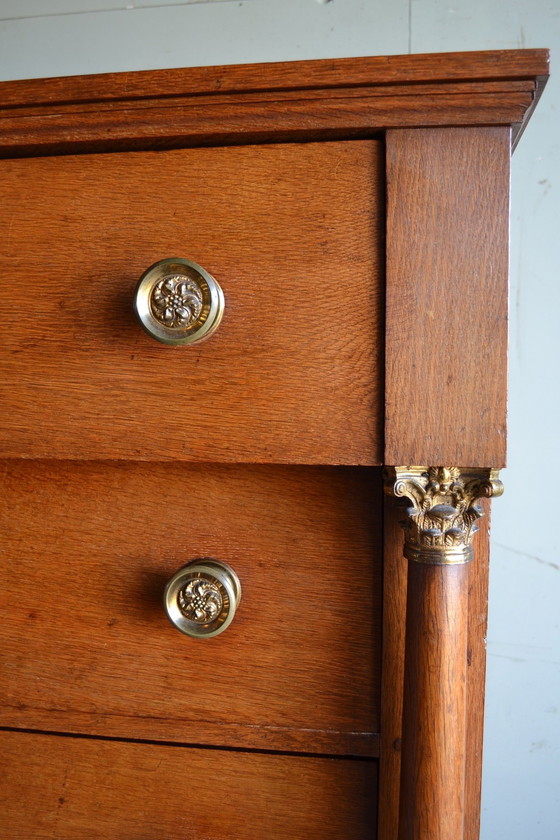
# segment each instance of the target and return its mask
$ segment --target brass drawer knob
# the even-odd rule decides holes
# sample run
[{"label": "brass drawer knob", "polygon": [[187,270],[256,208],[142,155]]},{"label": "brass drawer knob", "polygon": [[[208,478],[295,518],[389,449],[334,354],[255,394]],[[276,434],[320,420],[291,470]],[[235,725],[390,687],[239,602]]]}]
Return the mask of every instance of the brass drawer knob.
[{"label": "brass drawer knob", "polygon": [[156,262],[143,273],[137,285],[135,299],[135,310],[142,326],[156,340],[169,345],[195,344],[209,337],[218,327],[224,311],[224,295],[218,283],[205,269],[190,260],[179,258],[171,258]]},{"label": "brass drawer knob", "polygon": [[176,628],[186,635],[198,638],[209,638],[223,632],[231,624],[241,597],[241,587],[239,579],[234,570],[225,563],[209,558],[202,558],[190,562],[176,572],[167,584],[164,595],[164,604],[167,615]]}]

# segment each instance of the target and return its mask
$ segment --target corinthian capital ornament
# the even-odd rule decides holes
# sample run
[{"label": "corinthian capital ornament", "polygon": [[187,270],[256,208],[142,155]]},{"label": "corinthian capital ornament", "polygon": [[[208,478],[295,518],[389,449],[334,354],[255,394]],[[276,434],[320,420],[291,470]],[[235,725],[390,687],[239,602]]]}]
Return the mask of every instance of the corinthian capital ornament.
[{"label": "corinthian capital ornament", "polygon": [[386,469],[386,490],[388,494],[408,499],[412,504],[406,508],[406,518],[402,523],[405,533],[404,556],[417,562],[439,565],[467,563],[473,558],[472,537],[478,529],[477,520],[484,514],[477,503],[479,499],[500,496],[504,490],[496,469],[412,466],[408,467],[392,467]]}]

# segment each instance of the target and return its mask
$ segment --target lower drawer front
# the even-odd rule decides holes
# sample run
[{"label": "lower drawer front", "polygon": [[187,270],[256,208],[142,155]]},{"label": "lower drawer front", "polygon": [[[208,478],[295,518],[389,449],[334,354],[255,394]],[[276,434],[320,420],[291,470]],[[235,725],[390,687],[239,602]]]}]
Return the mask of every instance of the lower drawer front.
[{"label": "lower drawer front", "polygon": [[[0,596],[0,726],[100,736],[326,754],[375,755],[379,728],[380,576],[379,471],[363,468],[191,465],[77,462],[13,462],[5,462],[0,527],[4,540],[0,555],[0,569],[4,583]],[[163,610],[162,593],[166,581],[186,562],[198,557],[213,557],[231,564],[241,579],[243,595],[232,625],[223,634],[206,640],[188,638],[172,627]]]},{"label": "lower drawer front", "polygon": [[1,732],[0,739],[4,779],[0,796],[0,835],[3,840],[132,840],[323,840],[371,840],[375,837],[376,761],[266,755],[64,737],[27,733]]}]

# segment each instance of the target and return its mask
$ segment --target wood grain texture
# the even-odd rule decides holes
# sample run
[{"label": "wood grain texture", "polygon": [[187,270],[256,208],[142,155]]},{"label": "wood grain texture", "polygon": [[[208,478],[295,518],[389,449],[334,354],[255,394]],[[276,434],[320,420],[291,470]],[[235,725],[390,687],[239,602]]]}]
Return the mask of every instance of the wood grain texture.
[{"label": "wood grain texture", "polygon": [[[402,747],[402,715],[404,672],[407,585],[407,561],[402,557],[403,534],[399,523],[404,513],[392,498],[385,501],[384,545],[383,646],[382,673],[380,766],[379,791],[379,837],[383,840],[394,840],[398,835],[400,778]],[[480,824],[480,800],[486,658],[486,629],[487,625],[490,504],[487,500],[481,500],[480,505],[486,514],[479,522],[479,531],[474,539],[475,559],[468,566],[468,614],[466,744],[464,827],[464,840],[478,840]]]},{"label": "wood grain texture", "polygon": [[[0,395],[4,408],[0,445],[1,456],[37,458],[123,458],[228,461],[379,464],[382,460],[382,366],[383,167],[381,143],[366,141],[357,143],[315,144],[5,161],[1,165],[0,196],[8,215],[0,253],[6,324],[0,339]],[[174,255],[195,260],[214,275],[224,290],[227,308],[217,334],[195,347],[166,347],[145,334],[131,312],[138,276],[156,260]]]},{"label": "wood grain texture", "polygon": [[[353,137],[398,126],[489,124],[514,124],[516,135],[530,114],[549,71],[547,50],[527,50],[311,61],[266,65],[199,68],[6,83],[0,87],[0,149],[4,155],[68,152],[73,149],[100,150],[160,147],[176,145],[226,144]],[[474,92],[473,83],[483,86]]]},{"label": "wood grain texture", "polygon": [[438,92],[422,98],[418,90],[409,95],[383,96],[338,96],[331,99],[298,95],[297,101],[263,101],[235,103],[195,102],[172,111],[168,106],[146,109],[115,107],[47,115],[11,116],[0,125],[0,156],[44,155],[200,146],[212,146],[277,142],[307,142],[311,141],[366,138],[390,128],[445,125],[520,124],[534,100],[534,86],[528,92],[484,93],[477,97],[477,110],[472,107],[473,94],[470,89],[460,95]]},{"label": "wood grain texture", "polygon": [[480,831],[481,790],[483,753],[484,709],[486,665],[486,642],[487,632],[491,502],[483,499],[478,503],[486,515],[479,522],[479,531],[475,538],[475,560],[469,564],[469,589],[468,596],[469,606],[467,662],[467,702],[465,808],[464,840],[479,840]]},{"label": "wood grain texture", "polygon": [[[5,726],[197,744],[357,756],[381,755],[380,837],[397,837],[407,581],[395,508],[386,514],[382,694],[380,702],[380,474],[358,468],[233,466],[233,462],[365,464],[448,463],[497,467],[503,465],[505,426],[505,305],[510,124],[516,137],[538,99],[547,70],[546,51],[516,52],[315,62],[248,68],[214,68],[1,84],[0,155],[9,156],[233,144],[231,148],[3,160],[0,196],[9,213],[0,253],[9,328],[3,331],[5,430],[0,453],[17,458],[131,459],[132,463],[6,462],[3,624],[5,660],[1,723]],[[9,784],[8,840],[122,836],[152,840],[154,823],[162,837],[231,838],[232,824],[251,837],[372,837],[372,762],[277,756],[251,756],[149,744],[115,744],[12,733],[5,753],[18,767]],[[488,542],[477,536],[476,558],[459,590],[439,590],[440,578],[411,576],[406,747],[413,755],[403,774],[401,840],[478,840]],[[226,294],[226,316],[216,336],[200,348],[172,349],[153,344],[133,323],[128,303],[137,277],[152,261],[172,254],[194,258],[217,276]],[[224,636],[194,647],[165,622],[159,601],[165,580],[184,562],[202,554],[220,556],[240,571],[245,592],[235,623]],[[387,129],[387,164],[387,435],[382,453],[382,231],[384,176],[380,142],[366,139]],[[172,802],[198,801],[224,769],[215,798],[226,803],[217,823],[180,820]],[[148,748],[167,773],[158,777],[147,804],[140,772]],[[459,724],[441,736],[446,698],[453,702]],[[432,756],[417,749],[419,728],[431,736]],[[71,810],[61,787],[76,779]],[[453,674],[441,670],[442,653],[457,665]],[[349,140],[292,146],[287,140]],[[211,459],[231,466],[188,464]]]},{"label": "wood grain texture", "polygon": [[466,745],[466,690],[468,611],[468,566],[464,564],[440,566],[410,561],[408,568],[406,640],[404,681],[402,752],[398,840],[464,840],[464,828]]},{"label": "wood grain texture", "polygon": [[[357,468],[317,468],[24,461],[3,463],[2,532],[1,654],[0,725],[180,742],[369,756],[378,752],[381,577],[380,472]],[[216,639],[194,640],[182,635],[166,619],[161,600],[165,583],[183,564],[198,557],[214,557],[230,564],[242,580],[243,596],[232,626]]]},{"label": "wood grain texture", "polygon": [[4,107],[26,106],[34,104],[60,105],[70,101],[80,102],[129,99],[166,98],[184,94],[207,94],[224,95],[236,92],[252,93],[265,90],[275,91],[337,88],[345,84],[349,86],[434,83],[465,81],[521,80],[536,76],[546,76],[549,68],[549,51],[543,49],[464,52],[310,60],[305,61],[205,67],[91,75],[5,82],[0,85],[0,105]]},{"label": "wood grain texture", "polygon": [[110,838],[125,840],[223,840],[253,840],[295,838],[299,840],[337,840],[345,836],[357,840],[371,840],[376,837],[375,816],[376,763],[371,761],[351,761],[264,755],[109,742],[31,734],[2,732],[0,736],[4,785],[0,794],[0,830],[3,840],[106,840]]},{"label": "wood grain texture", "polygon": [[395,465],[418,464],[451,464],[500,468],[505,464],[509,183],[509,130],[505,128],[456,129],[389,132],[387,138],[387,285],[385,463]]},{"label": "wood grain texture", "polygon": [[402,731],[402,718],[406,624],[407,576],[407,562],[403,557],[403,532],[400,523],[403,517],[403,512],[393,499],[385,498],[384,510],[383,625],[382,633],[381,726],[378,820],[379,840],[395,840],[398,834]]}]

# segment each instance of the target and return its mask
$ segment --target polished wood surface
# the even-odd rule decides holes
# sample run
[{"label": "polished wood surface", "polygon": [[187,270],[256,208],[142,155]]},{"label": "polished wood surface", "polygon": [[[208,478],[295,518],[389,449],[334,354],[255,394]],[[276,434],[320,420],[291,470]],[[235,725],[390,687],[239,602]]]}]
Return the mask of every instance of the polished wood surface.
[{"label": "polished wood surface", "polygon": [[[379,471],[360,468],[234,466],[124,463],[8,461],[2,464],[1,532],[4,536],[2,571],[0,725],[179,742],[372,756],[378,753],[382,542]],[[219,637],[199,641],[182,635],[166,618],[161,600],[165,583],[186,561],[205,556],[225,561],[235,569],[242,583],[242,598],[232,626]]]},{"label": "polished wood surface", "polygon": [[374,82],[380,85],[439,84],[469,80],[481,85],[495,80],[516,81],[549,75],[549,51],[545,49],[520,49],[362,57],[267,63],[263,64],[197,67],[101,74],[3,82],[0,88],[0,105],[4,107],[32,107],[39,104],[59,106],[73,101],[79,103],[135,99],[139,101],[162,97],[178,97],[185,93],[226,95],[241,92],[253,93],[260,90],[301,91],[316,87],[324,89],[368,85]]},{"label": "polished wood surface", "polygon": [[465,812],[464,835],[465,840],[478,840],[480,833],[480,812],[483,754],[484,710],[486,663],[489,570],[491,507],[489,500],[481,500],[479,504],[485,515],[479,522],[479,531],[474,541],[475,561],[469,564],[468,599],[467,696],[466,751],[465,784]]},{"label": "polished wood surface", "polygon": [[[1,395],[4,411],[0,441],[1,456],[33,458],[116,458],[227,461],[375,464],[382,463],[383,152],[380,142],[317,144],[34,159],[3,162],[0,195],[10,219],[1,246],[6,323],[0,337]],[[216,335],[193,347],[166,347],[145,334],[131,312],[135,286],[142,272],[157,260],[176,255],[195,260],[216,277],[226,296],[225,314]]]},{"label": "polished wood surface", "polygon": [[382,641],[382,676],[380,766],[379,775],[379,836],[385,840],[396,840],[398,831],[400,778],[402,742],[402,721],[405,639],[406,635],[407,562],[403,557],[403,531],[400,523],[403,518],[403,512],[394,499],[385,499],[384,511],[383,614]]},{"label": "polished wood surface", "polygon": [[509,183],[510,132],[508,128],[445,128],[387,133],[387,311],[386,340],[385,463],[395,465],[422,464],[501,468],[505,463],[508,269]]},{"label": "polished wood surface", "polygon": [[5,83],[0,94],[0,154],[9,155],[140,148],[240,143],[302,141],[362,137],[394,127],[429,125],[512,125],[517,137],[535,105],[548,72],[547,50],[513,50],[424,56],[417,55],[313,61],[112,74],[88,77]]},{"label": "polished wood surface", "polygon": [[[384,586],[381,723],[379,798],[379,836],[391,840],[398,835],[401,760],[402,756],[402,718],[406,625],[407,579],[408,562],[402,556],[402,528],[400,524],[405,512],[392,498],[385,501],[384,535]],[[478,840],[480,824],[480,805],[484,711],[483,701],[485,688],[490,514],[490,503],[483,499],[480,503],[485,515],[479,522],[479,531],[474,539],[475,560],[468,565],[468,637],[466,657],[467,701],[466,717],[464,829],[464,840]]]},{"label": "polished wood surface", "polygon": [[466,689],[468,610],[468,564],[441,566],[411,561],[408,566],[407,613],[403,710],[402,760],[400,785],[399,840],[463,840],[466,751]]},{"label": "polished wood surface", "polygon": [[[3,634],[7,668],[1,721],[6,765],[4,807],[7,840],[154,839],[191,840],[376,837],[376,762],[367,757],[380,755],[379,836],[384,840],[478,840],[486,621],[487,535],[477,535],[474,562],[465,570],[411,570],[408,631],[405,627],[407,579],[397,507],[389,505],[385,520],[383,584],[381,578],[380,475],[372,466],[415,464],[498,467],[504,463],[508,157],[541,94],[548,68],[547,50],[529,50],[208,68],[8,83],[0,86],[0,195],[8,220],[0,246],[7,317],[0,341],[5,417],[0,453],[17,460],[5,462]],[[226,295],[226,316],[215,337],[195,348],[165,348],[145,336],[131,318],[130,302],[137,276],[156,259],[174,255],[195,259],[217,277]],[[167,624],[159,601],[165,580],[184,562],[202,554],[217,555],[238,569],[245,589],[234,625],[216,640],[192,643]],[[190,812],[211,793],[222,810]],[[284,466],[279,464],[355,464],[363,468]],[[291,755],[250,754],[245,749],[284,751]],[[408,690],[403,702],[406,643]]]},{"label": "polished wood surface", "polygon": [[223,840],[230,837],[239,840],[341,840],[375,840],[376,761],[367,761],[266,755],[94,740],[0,731],[0,749],[2,757],[2,787],[0,795],[0,833],[3,840],[155,840]]}]

